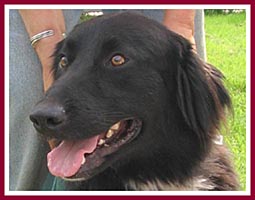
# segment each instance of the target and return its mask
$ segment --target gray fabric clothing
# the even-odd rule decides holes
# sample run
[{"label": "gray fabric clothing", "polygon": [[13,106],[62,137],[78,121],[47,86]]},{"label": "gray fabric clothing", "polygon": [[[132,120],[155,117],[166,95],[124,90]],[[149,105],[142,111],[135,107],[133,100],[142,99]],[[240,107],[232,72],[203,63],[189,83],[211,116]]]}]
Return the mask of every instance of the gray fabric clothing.
[{"label": "gray fabric clothing", "polygon": [[[10,143],[9,145],[10,149],[9,153],[10,157],[9,164],[9,168],[10,172],[9,177],[10,183],[9,190],[51,190],[51,177],[46,168],[46,153],[48,150],[48,146],[44,140],[39,137],[29,120],[28,116],[33,106],[43,95],[43,87],[41,70],[41,66],[39,60],[30,44],[28,35],[21,18],[17,10],[10,10],[9,16],[10,30],[9,51],[10,55],[9,59],[10,101],[10,111],[9,124],[10,130],[9,135]],[[203,28],[203,11],[198,11],[196,17],[196,34],[195,34],[198,52],[205,59],[205,52]],[[67,32],[68,33],[77,22],[81,13],[81,10],[64,10]],[[135,10],[161,22],[164,15],[163,14],[162,10]],[[118,11],[116,10],[104,10],[105,13]],[[45,182],[47,176],[49,182]]]},{"label": "gray fabric clothing", "polygon": [[133,9],[129,10],[125,9],[119,9],[115,10],[113,9],[110,9],[106,10],[102,10],[104,14],[116,12],[124,12],[122,11],[136,12],[146,16],[149,18],[153,19],[161,23],[162,22],[164,13],[163,10],[158,10],[154,9],[156,10],[146,9]]},{"label": "gray fabric clothing", "polygon": [[[10,184],[10,190],[39,190],[44,180],[45,174],[47,173],[46,164],[46,153],[48,146],[39,136],[34,129],[28,117],[29,113],[34,105],[43,96],[43,87],[41,71],[41,66],[39,60],[30,44],[29,37],[26,31],[22,20],[17,10],[10,10],[9,16],[10,22],[10,36],[9,45],[10,51],[9,63],[10,97],[10,121],[9,125],[10,129],[9,135],[10,147],[9,157],[10,155],[9,168],[10,172],[9,176]],[[81,10],[65,10],[64,13],[67,31],[70,31],[77,22],[81,13]]]},{"label": "gray fabric clothing", "polygon": [[206,53],[206,44],[205,39],[204,22],[204,10],[198,9],[200,10],[196,10],[194,27],[195,31],[194,36],[196,44],[197,52],[200,57],[205,61],[207,60]]},{"label": "gray fabric clothing", "polygon": [[[206,48],[205,43],[204,24],[204,11],[201,9],[197,9],[195,15],[194,26],[195,32],[194,36],[196,44],[196,49],[198,54],[202,59],[206,61]],[[147,9],[143,10],[137,9],[133,9],[128,11],[137,12],[142,14],[146,16],[159,22],[162,22],[164,14],[163,10],[153,10]],[[101,10],[105,13],[109,13],[116,12],[126,11],[127,9],[116,10],[112,9],[110,10]]]}]

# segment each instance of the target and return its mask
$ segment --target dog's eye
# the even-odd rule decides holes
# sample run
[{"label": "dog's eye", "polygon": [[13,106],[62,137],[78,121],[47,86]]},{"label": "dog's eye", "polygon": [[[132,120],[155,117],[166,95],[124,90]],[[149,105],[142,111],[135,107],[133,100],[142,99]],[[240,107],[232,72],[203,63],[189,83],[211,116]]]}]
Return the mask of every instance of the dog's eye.
[{"label": "dog's eye", "polygon": [[126,58],[123,56],[118,54],[116,55],[111,58],[111,62],[113,66],[119,66],[125,63],[126,62]]},{"label": "dog's eye", "polygon": [[68,65],[68,61],[67,57],[63,56],[62,56],[59,62],[59,67],[63,69],[64,67],[65,69]]}]

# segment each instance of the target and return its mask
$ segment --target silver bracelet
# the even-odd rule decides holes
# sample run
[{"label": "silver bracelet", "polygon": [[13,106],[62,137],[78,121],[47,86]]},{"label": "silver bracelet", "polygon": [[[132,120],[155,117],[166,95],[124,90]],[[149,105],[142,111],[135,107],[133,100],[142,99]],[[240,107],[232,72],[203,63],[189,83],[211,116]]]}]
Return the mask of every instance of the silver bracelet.
[{"label": "silver bracelet", "polygon": [[54,35],[54,31],[52,30],[48,30],[41,32],[35,35],[30,38],[31,46],[34,47],[35,47],[35,44],[40,40],[44,38],[49,37]]}]

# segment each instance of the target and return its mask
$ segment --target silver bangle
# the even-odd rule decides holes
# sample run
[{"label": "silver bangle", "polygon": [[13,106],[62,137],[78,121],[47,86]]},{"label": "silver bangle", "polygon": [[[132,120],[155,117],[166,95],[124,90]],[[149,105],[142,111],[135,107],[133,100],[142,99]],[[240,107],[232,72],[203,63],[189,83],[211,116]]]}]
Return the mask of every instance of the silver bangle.
[{"label": "silver bangle", "polygon": [[44,38],[49,37],[54,35],[54,31],[52,30],[48,30],[41,32],[35,35],[30,38],[31,46],[34,47],[35,47],[35,44],[40,40]]}]

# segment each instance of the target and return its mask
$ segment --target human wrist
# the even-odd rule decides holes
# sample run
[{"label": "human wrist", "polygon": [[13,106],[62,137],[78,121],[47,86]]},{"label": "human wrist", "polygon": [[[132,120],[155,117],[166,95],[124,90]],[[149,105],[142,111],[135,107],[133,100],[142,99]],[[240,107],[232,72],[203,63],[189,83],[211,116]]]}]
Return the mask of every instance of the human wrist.
[{"label": "human wrist", "polygon": [[63,38],[62,34],[58,33],[60,34],[55,34],[54,36],[48,37],[41,40],[36,44],[34,48],[37,54],[42,66],[42,70],[44,86],[44,90],[46,91],[50,86],[53,81],[52,73],[53,59],[52,54],[53,56],[57,43],[64,39]]},{"label": "human wrist", "polygon": [[64,39],[63,35],[64,34],[59,31],[57,32],[54,31],[54,35],[44,38],[41,39],[36,42],[33,47],[34,47],[35,50],[39,57],[43,57],[48,55],[46,54],[53,53],[55,49],[55,47],[60,41]]}]

